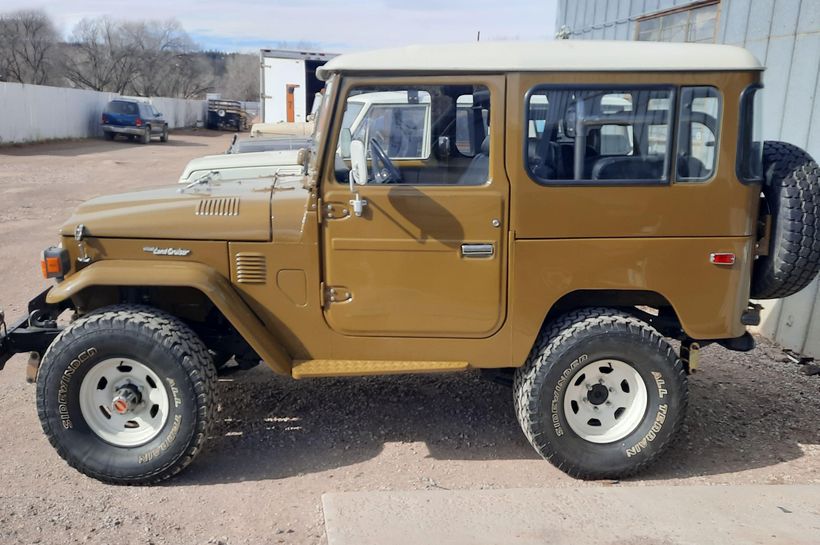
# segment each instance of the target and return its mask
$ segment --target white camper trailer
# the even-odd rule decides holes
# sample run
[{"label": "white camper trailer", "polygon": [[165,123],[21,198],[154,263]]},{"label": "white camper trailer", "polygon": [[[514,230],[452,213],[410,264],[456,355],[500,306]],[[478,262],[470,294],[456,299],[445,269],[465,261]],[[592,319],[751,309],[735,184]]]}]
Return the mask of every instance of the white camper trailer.
[{"label": "white camper trailer", "polygon": [[337,55],[328,53],[287,50],[262,49],[260,53],[261,76],[260,81],[260,99],[262,107],[262,122],[267,123],[304,123],[311,112],[316,94],[323,88],[324,83],[316,77],[316,69]]}]

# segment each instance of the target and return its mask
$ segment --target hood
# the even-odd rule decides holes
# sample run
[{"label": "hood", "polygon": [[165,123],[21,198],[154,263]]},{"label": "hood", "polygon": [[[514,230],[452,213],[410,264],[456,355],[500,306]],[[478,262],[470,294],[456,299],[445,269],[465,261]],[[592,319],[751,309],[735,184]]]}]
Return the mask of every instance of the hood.
[{"label": "hood", "polygon": [[218,171],[220,180],[232,180],[244,178],[254,178],[272,176],[281,170],[283,174],[295,174],[302,171],[302,150],[278,150],[276,151],[253,152],[247,153],[210,155],[191,160],[186,166],[180,178],[178,183],[189,183],[199,176],[211,171]]},{"label": "hood", "polygon": [[214,182],[183,190],[178,186],[95,198],[80,205],[61,229],[62,236],[72,236],[77,225],[83,224],[89,237],[156,239],[257,241],[269,241],[271,236],[271,193],[278,178],[269,177],[246,181]]}]

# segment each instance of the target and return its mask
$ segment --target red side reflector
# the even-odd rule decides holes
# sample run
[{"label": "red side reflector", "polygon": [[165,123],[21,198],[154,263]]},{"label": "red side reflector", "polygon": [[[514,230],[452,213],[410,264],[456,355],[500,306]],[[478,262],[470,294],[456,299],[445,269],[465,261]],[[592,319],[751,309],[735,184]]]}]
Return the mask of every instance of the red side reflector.
[{"label": "red side reflector", "polygon": [[727,265],[725,266],[735,265],[736,257],[734,253],[711,253],[710,256],[710,263],[717,265]]}]

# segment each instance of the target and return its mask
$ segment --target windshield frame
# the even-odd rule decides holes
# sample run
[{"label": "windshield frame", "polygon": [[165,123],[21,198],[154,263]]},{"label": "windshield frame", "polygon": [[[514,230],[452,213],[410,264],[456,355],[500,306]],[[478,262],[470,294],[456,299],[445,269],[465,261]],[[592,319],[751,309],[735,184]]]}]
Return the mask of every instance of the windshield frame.
[{"label": "windshield frame", "polygon": [[320,158],[323,151],[323,145],[324,136],[327,132],[331,121],[332,107],[335,100],[335,96],[338,85],[339,78],[338,74],[334,74],[326,81],[320,105],[315,122],[310,144],[308,148],[305,160],[305,173],[307,177],[306,184],[311,187],[317,186],[320,173]]}]

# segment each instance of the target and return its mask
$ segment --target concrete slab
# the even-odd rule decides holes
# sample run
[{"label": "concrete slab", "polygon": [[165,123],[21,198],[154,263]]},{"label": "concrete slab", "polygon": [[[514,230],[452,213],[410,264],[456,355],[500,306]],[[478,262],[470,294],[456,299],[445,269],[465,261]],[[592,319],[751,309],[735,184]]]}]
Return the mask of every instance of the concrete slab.
[{"label": "concrete slab", "polygon": [[534,489],[333,493],[322,496],[328,545],[440,544],[455,545],[555,545],[589,543],[600,545],[670,545],[751,544],[820,545],[820,486],[802,485],[747,485],[743,486],[628,486]]}]

